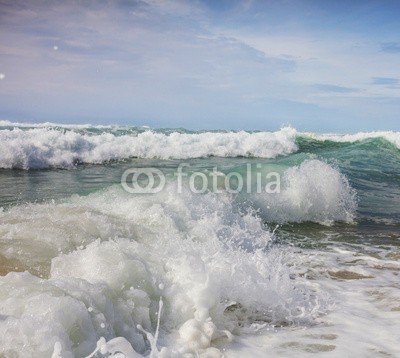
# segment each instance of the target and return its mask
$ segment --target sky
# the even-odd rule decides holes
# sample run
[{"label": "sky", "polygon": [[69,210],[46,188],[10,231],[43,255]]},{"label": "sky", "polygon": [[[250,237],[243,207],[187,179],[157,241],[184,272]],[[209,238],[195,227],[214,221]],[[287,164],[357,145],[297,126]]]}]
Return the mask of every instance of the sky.
[{"label": "sky", "polygon": [[400,130],[400,1],[379,0],[335,1],[304,0],[256,1],[201,0],[193,1],[167,0],[95,0],[77,1],[35,0],[0,0],[0,119],[15,121],[42,122],[147,125],[153,127],[182,127],[190,129],[246,129],[275,130],[288,124],[301,131],[332,132],[347,132],[381,130]]}]

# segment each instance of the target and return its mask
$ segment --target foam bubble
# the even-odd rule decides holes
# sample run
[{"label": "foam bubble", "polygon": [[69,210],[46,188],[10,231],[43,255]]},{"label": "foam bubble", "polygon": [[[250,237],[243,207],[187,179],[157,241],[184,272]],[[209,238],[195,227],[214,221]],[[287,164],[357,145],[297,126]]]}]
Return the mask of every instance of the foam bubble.
[{"label": "foam bubble", "polygon": [[[84,356],[92,351],[101,330],[103,335],[110,339],[116,336],[123,328],[123,323],[131,325],[129,330],[123,333],[135,347],[143,352],[145,348],[144,340],[131,323],[132,319],[125,315],[124,310],[114,303],[106,286],[98,285],[92,285],[85,281],[73,279],[69,280],[42,280],[26,272],[24,273],[10,273],[4,277],[0,277],[1,299],[2,303],[0,312],[2,319],[0,323],[0,353],[6,356],[13,356],[34,357],[39,355],[51,357],[52,353],[57,352],[64,358],[71,358],[77,356]],[[106,331],[100,329],[101,322],[104,318],[110,324]],[[99,314],[90,314],[87,309],[89,305],[97,308]]]}]

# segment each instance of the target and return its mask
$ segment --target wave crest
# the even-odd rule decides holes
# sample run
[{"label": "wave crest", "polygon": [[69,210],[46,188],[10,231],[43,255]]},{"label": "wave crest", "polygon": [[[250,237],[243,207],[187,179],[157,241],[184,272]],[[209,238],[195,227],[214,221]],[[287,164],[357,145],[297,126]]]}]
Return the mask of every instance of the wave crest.
[{"label": "wave crest", "polygon": [[297,150],[296,140],[296,131],[291,128],[284,128],[276,132],[263,132],[251,133],[242,131],[238,132],[225,132],[183,133],[173,132],[169,134],[155,132],[150,130],[141,133],[117,136],[111,133],[104,132],[95,135],[57,128],[32,128],[25,130],[16,127],[12,130],[0,130],[0,168],[38,169],[53,168],[72,168],[76,162],[89,163],[99,163],[136,157],[148,159],[184,159],[214,156],[225,157],[236,157],[240,156],[251,157],[272,158],[282,155],[287,155]]},{"label": "wave crest", "polygon": [[362,132],[351,134],[327,134],[305,133],[299,133],[299,135],[311,138],[316,140],[323,141],[329,141],[343,143],[351,143],[365,140],[370,139],[379,138],[383,138],[395,146],[400,150],[400,132],[388,131],[374,131],[372,132]]},{"label": "wave crest", "polygon": [[254,199],[255,205],[261,210],[263,218],[270,222],[282,223],[295,222],[304,222],[308,221],[326,224],[330,224],[336,221],[342,221],[349,222],[353,221],[357,207],[356,192],[351,187],[346,177],[335,168],[319,160],[307,160],[298,166],[292,167],[284,172],[281,185],[281,192],[278,194],[266,194],[258,195]]}]

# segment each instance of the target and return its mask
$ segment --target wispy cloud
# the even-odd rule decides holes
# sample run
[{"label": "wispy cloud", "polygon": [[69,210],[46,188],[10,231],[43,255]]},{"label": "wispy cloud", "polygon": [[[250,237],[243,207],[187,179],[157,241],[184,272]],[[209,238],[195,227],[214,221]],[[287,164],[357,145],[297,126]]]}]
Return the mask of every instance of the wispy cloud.
[{"label": "wispy cloud", "polygon": [[392,53],[400,53],[400,43],[398,42],[383,42],[385,43],[381,43],[381,49],[383,52]]},{"label": "wispy cloud", "polygon": [[372,84],[377,85],[395,86],[399,84],[400,82],[400,80],[397,78],[385,77],[373,77],[372,80]]},{"label": "wispy cloud", "polygon": [[316,84],[312,87],[318,91],[328,93],[338,93],[345,94],[358,92],[361,90],[359,89],[340,86],[329,84]]}]

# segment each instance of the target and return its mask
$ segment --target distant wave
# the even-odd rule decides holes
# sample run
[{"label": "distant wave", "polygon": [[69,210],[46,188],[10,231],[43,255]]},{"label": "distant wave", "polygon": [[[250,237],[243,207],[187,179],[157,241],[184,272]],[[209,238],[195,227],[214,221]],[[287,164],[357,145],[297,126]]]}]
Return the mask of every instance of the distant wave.
[{"label": "distant wave", "polygon": [[361,141],[374,138],[383,138],[385,139],[400,149],[400,132],[386,131],[375,131],[371,132],[361,132],[353,134],[328,134],[306,133],[298,133],[299,135],[320,141],[328,141],[345,143],[346,142],[352,143],[354,142]]},{"label": "distant wave", "polygon": [[77,128],[75,129],[84,128],[110,128],[115,127],[112,125],[103,125],[81,124],[63,124],[51,122],[32,123],[28,122],[13,122],[6,120],[0,120],[0,127],[9,127],[32,128],[54,127],[71,128]]},{"label": "distant wave", "polygon": [[36,169],[59,168],[72,168],[77,163],[86,163],[99,164],[112,160],[122,160],[134,157],[146,159],[178,159],[201,158],[213,156],[224,157],[247,157],[274,158],[281,155],[285,156],[295,152],[299,149],[297,142],[298,137],[308,138],[318,141],[328,141],[344,143],[361,141],[373,138],[383,138],[400,149],[400,132],[383,131],[379,132],[362,132],[354,134],[331,134],[301,133],[292,128],[287,127],[275,132],[217,131],[203,131],[195,132],[182,129],[152,129],[142,126],[96,125],[85,124],[27,123],[15,123],[2,120],[0,124],[0,168]]},{"label": "distant wave", "polygon": [[9,128],[0,130],[0,168],[34,169],[55,168],[71,168],[76,162],[87,163],[100,163],[112,160],[126,159],[130,157],[168,159],[180,159],[197,158],[213,156],[226,157],[236,157],[240,156],[251,157],[272,158],[282,155],[287,155],[297,150],[296,139],[296,131],[291,128],[284,128],[276,132],[261,132],[251,133],[242,131],[238,132],[212,132],[190,133],[173,132],[165,133],[148,130],[117,135],[109,131],[90,132],[71,130],[51,126],[31,128]]}]

